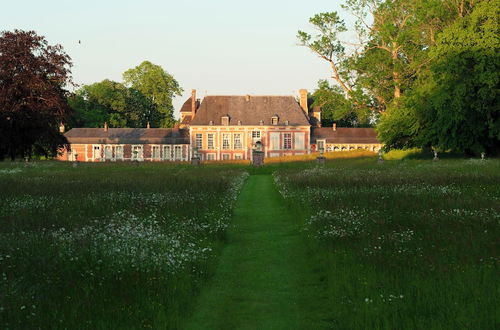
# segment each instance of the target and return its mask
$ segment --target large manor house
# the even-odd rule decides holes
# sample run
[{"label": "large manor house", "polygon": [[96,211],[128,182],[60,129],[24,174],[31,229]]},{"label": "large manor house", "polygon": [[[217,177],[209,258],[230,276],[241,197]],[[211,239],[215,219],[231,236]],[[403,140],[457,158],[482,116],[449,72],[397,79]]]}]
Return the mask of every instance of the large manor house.
[{"label": "large manor house", "polygon": [[180,124],[173,128],[131,128],[109,128],[105,123],[103,128],[74,128],[65,133],[70,146],[59,159],[94,162],[105,161],[189,161],[195,156],[204,161],[233,160],[251,160],[255,148],[259,149],[265,158],[307,154],[318,151],[330,152],[363,149],[376,152],[382,147],[373,128],[355,128],[329,127],[321,127],[321,111],[319,107],[308,110],[307,90],[301,89],[299,102],[292,96],[205,96],[202,101],[196,98],[196,90],[192,90],[192,96],[182,105]]}]

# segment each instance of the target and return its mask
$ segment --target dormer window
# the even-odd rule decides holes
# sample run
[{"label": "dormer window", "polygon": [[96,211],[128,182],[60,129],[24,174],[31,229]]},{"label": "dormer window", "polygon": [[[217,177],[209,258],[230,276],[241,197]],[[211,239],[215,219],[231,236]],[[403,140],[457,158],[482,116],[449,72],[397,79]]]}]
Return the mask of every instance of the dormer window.
[{"label": "dormer window", "polygon": [[224,116],[222,116],[221,119],[221,124],[224,126],[228,126],[229,124],[229,119],[230,119],[228,115]]},{"label": "dormer window", "polygon": [[271,124],[274,125],[278,125],[279,119],[280,118],[276,115],[274,115],[271,119]]}]

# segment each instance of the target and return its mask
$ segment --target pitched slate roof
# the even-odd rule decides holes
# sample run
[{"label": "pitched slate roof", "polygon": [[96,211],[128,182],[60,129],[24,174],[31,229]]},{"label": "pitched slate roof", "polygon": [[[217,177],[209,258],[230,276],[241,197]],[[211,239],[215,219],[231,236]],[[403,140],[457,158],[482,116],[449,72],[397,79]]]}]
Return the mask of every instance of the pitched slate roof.
[{"label": "pitched slate roof", "polygon": [[206,96],[203,100],[190,124],[191,125],[209,125],[211,120],[214,125],[221,125],[221,117],[228,115],[230,119],[229,125],[238,125],[238,120],[243,125],[260,125],[262,120],[262,125],[271,125],[271,118],[276,115],[279,117],[278,126],[284,126],[287,120],[289,125],[296,126],[309,126],[308,118],[293,96]]},{"label": "pitched slate roof", "polygon": [[187,99],[182,106],[180,112],[191,112],[192,110],[192,102],[191,104],[192,97],[191,97]]},{"label": "pitched slate roof", "polygon": [[73,128],[64,134],[65,136],[71,144],[90,144],[94,143],[99,144],[189,144],[189,130],[185,129],[173,128],[110,128],[106,131],[102,128]]},{"label": "pitched slate roof", "polygon": [[353,128],[337,127],[335,132],[332,127],[323,127],[321,128],[312,128],[312,143],[316,143],[316,140],[325,139],[327,143],[341,143],[380,144],[380,142],[377,138],[377,134],[374,128]]}]

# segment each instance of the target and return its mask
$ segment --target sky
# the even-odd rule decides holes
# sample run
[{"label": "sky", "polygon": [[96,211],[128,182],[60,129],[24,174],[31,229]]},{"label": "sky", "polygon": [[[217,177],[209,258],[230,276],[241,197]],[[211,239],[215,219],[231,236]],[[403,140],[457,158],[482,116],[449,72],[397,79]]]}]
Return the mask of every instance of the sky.
[{"label": "sky", "polygon": [[32,30],[45,37],[50,44],[61,44],[73,63],[72,71],[74,82],[80,85],[93,83],[106,79],[122,81],[122,73],[146,60],[161,66],[176,79],[184,90],[184,96],[174,98],[175,114],[176,118],[181,106],[190,95],[192,89],[196,89],[199,98],[208,95],[298,95],[298,89],[305,88],[312,92],[320,79],[330,78],[330,69],[328,63],[320,59],[307,49],[297,45],[296,35],[298,30],[313,31],[307,20],[319,12],[336,11],[342,12],[338,1],[316,0],[303,1],[293,0],[193,0],[189,1],[153,0],[87,0],[83,1],[63,0],[35,0],[13,1],[2,0],[0,15],[0,31],[17,29]]}]

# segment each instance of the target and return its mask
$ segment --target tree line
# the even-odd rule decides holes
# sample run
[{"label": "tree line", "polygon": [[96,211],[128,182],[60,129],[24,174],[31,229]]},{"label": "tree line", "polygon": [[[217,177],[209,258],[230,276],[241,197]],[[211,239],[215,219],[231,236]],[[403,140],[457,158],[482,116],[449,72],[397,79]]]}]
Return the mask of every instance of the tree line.
[{"label": "tree line", "polygon": [[322,116],[326,122],[336,121],[347,126],[375,126],[381,141],[386,145],[386,149],[419,147],[476,154],[483,152],[500,154],[500,109],[498,101],[500,52],[499,27],[500,0],[345,0],[342,6],[348,15],[355,18],[355,23],[349,27],[338,12],[320,13],[309,19],[315,32],[299,31],[297,35],[299,45],[306,47],[329,64],[331,81],[321,79],[313,95],[314,105],[322,106]]},{"label": "tree line", "polygon": [[[110,127],[146,127],[148,122],[153,127],[172,127],[175,123],[172,100],[176,96],[180,96],[183,90],[173,76],[164,70],[161,66],[145,61],[123,73],[123,83],[107,80],[77,87],[73,82],[71,74],[72,60],[60,45],[50,45],[43,36],[38,36],[35,31],[14,30],[0,32],[0,159],[37,156],[54,156],[67,141],[58,129],[62,123],[69,127],[101,127],[106,121]],[[70,88],[76,88],[75,92],[69,92]]]}]

